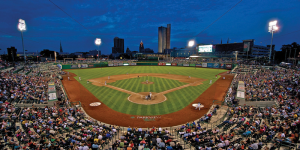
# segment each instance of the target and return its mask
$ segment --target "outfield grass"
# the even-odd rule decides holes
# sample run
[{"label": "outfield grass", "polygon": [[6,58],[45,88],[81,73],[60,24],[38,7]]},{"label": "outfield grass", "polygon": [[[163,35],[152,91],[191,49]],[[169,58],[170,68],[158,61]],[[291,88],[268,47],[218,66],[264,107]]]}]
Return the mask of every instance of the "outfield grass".
[{"label": "outfield grass", "polygon": [[[207,89],[210,85],[208,80],[216,81],[215,75],[216,75],[227,70],[222,69],[211,69],[203,68],[185,67],[163,66],[125,66],[121,67],[113,67],[86,69],[81,69],[67,70],[78,75],[74,78],[77,80],[101,101],[109,107],[119,112],[135,115],[160,115],[175,112],[185,107],[193,101]],[[182,75],[207,79],[203,84],[196,86],[191,86],[169,93],[165,95],[168,100],[164,102],[159,104],[149,105],[143,105],[132,103],[126,99],[131,95],[103,86],[101,87],[86,83],[87,79],[99,78],[100,77],[116,75],[129,73],[161,73],[170,74],[168,73]],[[131,88],[141,84],[140,82],[131,82],[135,79],[128,79],[120,81],[110,84],[115,85],[121,86],[128,90],[131,89],[131,91],[135,92],[143,90],[148,90],[144,88]],[[180,86],[180,84],[184,85],[185,83],[180,82],[176,80],[166,81],[171,79],[164,79],[162,86],[156,87],[153,83],[153,90],[164,91],[162,88],[166,88],[165,85],[169,83],[174,82],[172,86]],[[80,82],[77,77],[80,76],[82,80]]]},{"label": "outfield grass", "polygon": [[[187,84],[187,83],[180,82],[176,80],[162,78],[149,76],[145,76],[145,77],[134,78],[130,79],[118,80],[117,82],[109,83],[110,85],[114,86],[130,91],[137,93],[142,92],[154,92],[158,93],[161,92],[174,88]],[[144,82],[147,80],[151,82],[154,82],[154,84],[146,85],[147,84],[143,84],[140,82]]]}]

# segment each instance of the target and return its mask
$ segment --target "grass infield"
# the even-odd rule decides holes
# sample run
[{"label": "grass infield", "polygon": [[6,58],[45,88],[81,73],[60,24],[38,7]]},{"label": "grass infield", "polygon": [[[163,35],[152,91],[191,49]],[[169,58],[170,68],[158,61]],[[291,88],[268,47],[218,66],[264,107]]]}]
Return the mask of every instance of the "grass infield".
[{"label": "grass infield", "polygon": [[[128,114],[137,115],[160,115],[175,112],[182,109],[188,105],[204,92],[211,84],[209,84],[210,80],[214,82],[218,79],[214,76],[227,70],[222,69],[214,69],[202,68],[186,67],[164,66],[125,66],[121,67],[113,67],[86,69],[79,69],[67,70],[78,75],[74,78],[78,81],[94,95],[103,103],[114,110],[124,113]],[[153,73],[174,74],[195,77],[204,79],[208,79],[201,84],[197,86],[191,86],[178,90],[169,93],[165,95],[168,100],[162,103],[151,105],[142,105],[133,103],[127,100],[129,94],[125,93],[103,86],[98,86],[90,84],[87,84],[86,80],[91,79],[102,77],[122,74],[126,74],[126,73],[130,74],[135,73]],[[108,84],[134,92],[160,92],[177,87],[187,84],[176,80],[154,77],[148,76],[150,77],[144,77],[121,80]],[[148,85],[142,84],[140,83],[148,79],[148,81],[154,82],[154,84]],[[79,75],[81,77],[81,81],[78,80]]]}]

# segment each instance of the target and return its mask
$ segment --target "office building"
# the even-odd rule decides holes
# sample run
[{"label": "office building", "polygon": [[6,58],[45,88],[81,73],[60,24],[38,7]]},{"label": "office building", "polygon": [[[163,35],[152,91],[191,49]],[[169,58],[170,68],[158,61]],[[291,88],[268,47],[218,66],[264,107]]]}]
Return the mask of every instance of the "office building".
[{"label": "office building", "polygon": [[11,61],[15,61],[17,57],[17,53],[16,55],[17,49],[14,47],[10,47],[12,48],[7,48],[8,60]]},{"label": "office building", "polygon": [[144,53],[144,46],[142,40],[140,43],[139,49],[139,53]]},{"label": "office building", "polygon": [[112,47],[112,53],[124,53],[124,39],[123,39],[116,37],[114,39],[114,47]]},{"label": "office building", "polygon": [[167,28],[162,26],[160,27],[158,27],[158,53],[164,53],[165,48],[166,49],[170,49],[170,38],[171,28],[171,24],[169,24],[168,23]]},{"label": "office building", "polygon": [[90,50],[89,53],[89,55],[96,56],[99,54],[99,57],[101,55],[101,51],[99,49],[99,53],[98,50]]}]

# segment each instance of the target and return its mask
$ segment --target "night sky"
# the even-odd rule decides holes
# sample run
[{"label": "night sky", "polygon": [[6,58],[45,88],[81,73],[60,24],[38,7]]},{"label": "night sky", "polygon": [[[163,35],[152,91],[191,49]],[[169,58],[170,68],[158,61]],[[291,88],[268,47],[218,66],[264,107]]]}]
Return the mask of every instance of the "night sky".
[{"label": "night sky", "polygon": [[[246,39],[255,39],[255,45],[265,45],[270,44],[271,36],[267,29],[269,21],[276,19],[278,20],[279,31],[274,34],[274,39],[275,49],[280,51],[281,45],[295,42],[300,43],[300,0],[244,0],[213,24],[212,23],[220,17],[233,6],[237,4],[240,0],[199,0],[195,1],[191,0],[132,0],[128,1],[120,0],[100,0],[96,1],[88,0],[52,0],[53,4],[47,0],[1,0],[0,9],[0,44],[1,54],[3,54],[7,47],[14,46],[18,49],[18,52],[22,51],[21,33],[17,30],[18,19],[23,18],[26,22],[27,30],[24,34],[24,39],[25,49],[31,52],[42,51],[40,50],[47,49],[59,51],[59,45],[61,40],[64,52],[80,52],[98,49],[94,44],[95,37],[102,38],[102,43],[99,48],[103,54],[109,54],[113,45],[113,38],[116,37],[124,38],[125,44],[125,51],[128,46],[133,51],[138,49],[140,41],[143,41],[145,48],[150,48],[157,52],[158,42],[158,27],[171,24],[171,48],[176,47],[178,48],[187,46],[188,40],[195,39],[197,43],[214,44],[219,44],[223,38],[223,43],[226,43],[229,37],[230,43],[237,42],[241,42]],[[55,6],[54,3],[62,9],[62,10]],[[211,24],[210,28],[206,28]],[[64,11],[70,15],[65,14]],[[70,17],[71,15],[75,20]]]}]

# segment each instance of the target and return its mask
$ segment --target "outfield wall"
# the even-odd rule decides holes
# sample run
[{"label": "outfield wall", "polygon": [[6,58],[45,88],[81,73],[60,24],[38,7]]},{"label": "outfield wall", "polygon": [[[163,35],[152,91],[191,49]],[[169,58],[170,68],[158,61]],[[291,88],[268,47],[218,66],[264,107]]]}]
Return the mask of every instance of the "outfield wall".
[{"label": "outfield wall", "polygon": [[75,64],[65,65],[61,64],[62,67],[60,68],[65,69],[70,69],[89,68],[104,67],[123,66],[175,66],[192,67],[211,68],[215,68],[226,69],[230,70],[234,68],[237,64],[225,63],[201,63],[197,64],[183,63],[166,63],[160,62],[162,63],[152,62],[144,62],[118,63],[114,62],[116,63],[110,62],[111,63],[106,62],[102,62],[98,64],[88,64],[84,63],[80,64]]}]

